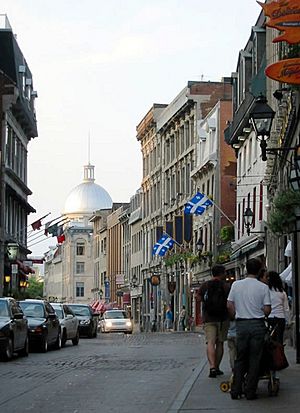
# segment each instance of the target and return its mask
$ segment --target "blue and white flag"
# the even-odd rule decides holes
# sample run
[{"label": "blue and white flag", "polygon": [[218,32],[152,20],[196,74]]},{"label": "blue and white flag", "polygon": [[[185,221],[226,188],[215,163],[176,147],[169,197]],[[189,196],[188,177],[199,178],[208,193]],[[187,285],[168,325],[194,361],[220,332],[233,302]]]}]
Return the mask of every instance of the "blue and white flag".
[{"label": "blue and white flag", "polygon": [[152,255],[155,255],[164,256],[168,250],[172,248],[175,242],[172,237],[165,233],[163,235],[157,242],[154,246],[152,251]]},{"label": "blue and white flag", "polygon": [[213,203],[206,195],[199,192],[185,205],[184,213],[187,214],[193,214],[200,215],[204,213],[207,208],[208,207],[212,205],[213,205]]}]

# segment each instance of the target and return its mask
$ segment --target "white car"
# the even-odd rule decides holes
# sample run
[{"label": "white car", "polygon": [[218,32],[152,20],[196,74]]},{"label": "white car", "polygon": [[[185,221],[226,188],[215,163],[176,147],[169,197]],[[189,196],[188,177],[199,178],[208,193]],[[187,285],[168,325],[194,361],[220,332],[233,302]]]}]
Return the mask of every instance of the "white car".
[{"label": "white car", "polygon": [[128,334],[132,334],[133,329],[133,325],[131,320],[128,316],[126,312],[122,310],[106,310],[99,322],[100,330],[102,333],[117,332],[123,332]]},{"label": "white car", "polygon": [[79,321],[78,319],[68,305],[60,303],[51,303],[51,304],[55,311],[59,319],[61,327],[61,343],[62,347],[65,346],[67,340],[72,340],[73,345],[78,345],[79,341]]}]

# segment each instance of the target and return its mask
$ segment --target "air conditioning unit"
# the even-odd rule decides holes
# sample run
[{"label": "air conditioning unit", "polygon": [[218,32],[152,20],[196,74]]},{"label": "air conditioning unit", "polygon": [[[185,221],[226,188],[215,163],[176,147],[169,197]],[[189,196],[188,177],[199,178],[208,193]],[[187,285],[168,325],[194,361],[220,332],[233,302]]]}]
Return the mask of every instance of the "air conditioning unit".
[{"label": "air conditioning unit", "polygon": [[26,72],[26,68],[25,65],[19,65],[19,73],[25,73]]},{"label": "air conditioning unit", "polygon": [[25,84],[28,86],[31,86],[32,84],[32,79],[30,78],[26,78]]}]

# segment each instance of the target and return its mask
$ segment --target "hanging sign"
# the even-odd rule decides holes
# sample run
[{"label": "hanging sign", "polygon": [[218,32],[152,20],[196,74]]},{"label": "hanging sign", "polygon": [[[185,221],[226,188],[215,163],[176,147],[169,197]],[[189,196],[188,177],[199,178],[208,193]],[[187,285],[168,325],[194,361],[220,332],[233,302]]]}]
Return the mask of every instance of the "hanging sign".
[{"label": "hanging sign", "polygon": [[292,59],[288,59],[277,62],[268,66],[265,70],[265,74],[270,78],[277,81],[290,84],[294,84],[299,85],[300,83],[300,58],[294,58]]},{"label": "hanging sign", "polygon": [[284,41],[288,42],[290,44],[295,44],[300,42],[300,7],[299,0],[278,0],[265,4],[258,1],[264,11],[265,15],[269,17],[269,21],[265,24],[268,26],[276,29],[284,33],[277,37],[273,40],[274,43]]}]

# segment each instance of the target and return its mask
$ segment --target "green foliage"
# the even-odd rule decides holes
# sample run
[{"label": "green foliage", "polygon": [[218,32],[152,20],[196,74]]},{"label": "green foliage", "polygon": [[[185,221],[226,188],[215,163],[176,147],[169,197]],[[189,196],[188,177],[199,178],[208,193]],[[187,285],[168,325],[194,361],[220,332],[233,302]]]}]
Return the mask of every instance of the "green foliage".
[{"label": "green foliage", "polygon": [[27,289],[26,290],[26,294],[27,298],[42,298],[43,296],[43,289],[44,283],[39,281],[34,277],[32,277],[28,280],[29,284],[29,285]]},{"label": "green foliage", "polygon": [[187,260],[192,258],[193,256],[194,255],[190,252],[184,252],[180,253],[176,253],[169,256],[165,258],[165,265],[168,266],[172,266],[182,261],[187,261]]},{"label": "green foliage", "polygon": [[231,253],[230,251],[224,251],[216,257],[216,263],[218,264],[222,264],[226,262],[230,261],[230,257]]},{"label": "green foliage", "polygon": [[228,226],[223,226],[220,231],[220,239],[225,243],[234,240],[234,229],[233,225],[226,225]]},{"label": "green foliage", "polygon": [[272,211],[270,212],[268,220],[268,228],[275,234],[285,234],[291,232],[293,228],[296,217],[295,213],[295,209],[300,207],[300,193],[295,191],[287,190],[288,191],[281,192],[274,198]]}]

